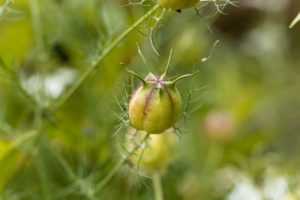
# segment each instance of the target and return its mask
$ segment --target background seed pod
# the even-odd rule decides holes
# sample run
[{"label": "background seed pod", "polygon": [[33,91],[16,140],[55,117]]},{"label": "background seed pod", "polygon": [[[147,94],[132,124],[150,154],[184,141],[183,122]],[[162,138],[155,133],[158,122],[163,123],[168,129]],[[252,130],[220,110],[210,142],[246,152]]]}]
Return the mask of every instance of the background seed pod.
[{"label": "background seed pod", "polygon": [[136,145],[141,145],[141,148],[134,153],[129,159],[132,164],[134,168],[142,170],[144,172],[148,173],[160,171],[166,168],[171,162],[175,158],[176,152],[176,147],[179,142],[179,138],[175,134],[173,128],[169,129],[164,132],[160,134],[151,134],[146,142],[142,143],[147,134],[145,131],[137,131],[130,127],[126,135],[126,150],[129,152],[133,150]]}]

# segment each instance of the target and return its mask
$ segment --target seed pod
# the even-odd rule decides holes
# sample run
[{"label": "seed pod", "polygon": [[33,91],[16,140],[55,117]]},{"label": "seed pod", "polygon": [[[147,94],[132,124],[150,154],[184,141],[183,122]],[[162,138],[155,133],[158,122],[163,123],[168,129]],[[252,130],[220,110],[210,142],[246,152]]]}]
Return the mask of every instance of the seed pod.
[{"label": "seed pod", "polygon": [[198,2],[200,0],[158,0],[158,3],[163,7],[168,8],[179,11],[179,13],[181,9],[189,8],[195,6]]},{"label": "seed pod", "polygon": [[143,130],[149,133],[155,134],[160,133],[173,126],[176,122],[179,116],[181,107],[181,97],[179,92],[175,86],[175,83],[165,79],[164,75],[160,76],[155,76],[150,73],[143,82],[135,91],[132,95],[129,105],[129,118],[132,126],[138,130]]},{"label": "seed pod", "polygon": [[161,133],[167,129],[174,126],[179,116],[181,108],[181,96],[179,92],[176,87],[176,83],[185,78],[192,76],[197,73],[181,75],[174,80],[170,81],[166,78],[169,68],[172,50],[164,73],[160,76],[156,76],[151,73],[144,79],[133,71],[127,71],[138,78],[143,82],[136,89],[133,93],[129,105],[129,119],[132,126],[136,129],[145,131],[151,134],[157,134]]},{"label": "seed pod", "polygon": [[140,148],[133,154],[128,158],[133,167],[146,173],[156,172],[165,169],[173,161],[176,156],[176,148],[179,143],[178,137],[174,133],[174,128],[169,129],[164,132],[160,134],[151,134],[147,140],[148,141],[143,141],[147,134],[145,131],[137,131],[133,128],[129,128],[128,132],[126,134],[126,142],[125,147],[128,152],[132,151],[136,145],[140,145]]}]

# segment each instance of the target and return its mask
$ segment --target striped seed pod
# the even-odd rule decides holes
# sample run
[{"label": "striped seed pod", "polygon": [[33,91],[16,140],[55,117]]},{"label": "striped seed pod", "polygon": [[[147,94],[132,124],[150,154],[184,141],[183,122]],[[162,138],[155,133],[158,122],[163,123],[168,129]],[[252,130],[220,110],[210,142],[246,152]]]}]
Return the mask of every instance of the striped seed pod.
[{"label": "striped seed pod", "polygon": [[156,76],[151,73],[144,79],[134,72],[128,71],[140,79],[142,83],[136,88],[131,97],[129,104],[129,119],[132,125],[135,129],[145,131],[151,134],[157,134],[161,133],[167,129],[173,127],[177,121],[179,117],[182,103],[180,93],[176,87],[176,83],[182,79],[194,75],[192,74],[187,74],[179,77],[172,81],[169,81],[166,77],[168,66],[165,72],[160,76]]}]

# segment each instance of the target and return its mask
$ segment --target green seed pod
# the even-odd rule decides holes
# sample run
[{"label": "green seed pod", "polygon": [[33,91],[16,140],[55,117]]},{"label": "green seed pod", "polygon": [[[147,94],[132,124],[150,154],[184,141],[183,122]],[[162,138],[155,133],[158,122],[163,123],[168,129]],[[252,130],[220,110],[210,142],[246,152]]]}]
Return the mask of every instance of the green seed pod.
[{"label": "green seed pod", "polygon": [[181,108],[181,97],[179,92],[175,86],[175,83],[167,80],[164,77],[164,75],[160,76],[155,76],[150,73],[143,82],[134,92],[130,101],[129,106],[129,118],[132,126],[138,130],[142,130],[154,134],[160,133],[173,126],[176,122],[179,116]]},{"label": "green seed pod", "polygon": [[197,73],[181,75],[174,80],[170,81],[166,78],[169,68],[171,58],[172,50],[164,73],[160,76],[156,76],[151,73],[144,79],[133,71],[127,71],[138,78],[143,82],[136,89],[133,93],[129,105],[129,119],[132,126],[136,129],[140,131],[145,131],[151,134],[158,134],[164,132],[165,130],[174,126],[180,114],[181,106],[181,96],[179,92],[176,87],[176,83],[185,78],[192,76]]},{"label": "green seed pod", "polygon": [[172,128],[168,129],[160,134],[151,134],[145,142],[144,140],[147,134],[145,131],[137,131],[133,128],[129,128],[129,129],[125,136],[126,142],[125,147],[128,152],[132,151],[136,145],[140,145],[140,148],[133,154],[128,158],[133,167],[146,173],[157,172],[166,169],[171,162],[176,158],[176,150],[178,146],[179,142],[178,138],[174,133],[174,129]]},{"label": "green seed pod", "polygon": [[180,11],[182,9],[189,8],[195,6],[198,2],[200,0],[158,0],[158,2],[161,6],[166,8],[175,10]]}]

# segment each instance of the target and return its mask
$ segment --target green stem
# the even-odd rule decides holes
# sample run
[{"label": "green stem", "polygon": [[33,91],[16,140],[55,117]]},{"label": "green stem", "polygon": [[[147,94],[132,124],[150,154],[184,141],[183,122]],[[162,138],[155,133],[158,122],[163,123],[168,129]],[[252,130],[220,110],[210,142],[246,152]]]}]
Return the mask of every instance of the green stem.
[{"label": "green stem", "polygon": [[72,95],[81,85],[94,70],[96,70],[100,63],[102,63],[107,56],[111,53],[114,48],[118,45],[132,32],[149,17],[155,12],[157,11],[160,6],[157,4],[150,10],[132,25],[129,27],[123,32],[106,48],[102,51],[102,52],[91,65],[81,76],[59,100],[52,106],[52,110],[56,110],[60,108]]},{"label": "green stem", "polygon": [[102,189],[111,179],[119,170],[122,166],[125,160],[123,159],[121,159],[111,170],[101,181],[99,184],[98,183],[95,189],[95,193],[97,193],[102,190]]},{"label": "green stem", "polygon": [[186,74],[178,77],[174,80],[172,81],[170,81],[174,84],[182,80],[183,79],[191,77],[197,74],[198,73],[200,72],[198,71],[195,72],[191,74]]},{"label": "green stem", "polygon": [[138,74],[134,72],[127,69],[126,70],[127,72],[136,77],[145,85],[146,83],[146,81]]},{"label": "green stem", "polygon": [[13,127],[4,120],[5,119],[0,118],[0,134],[3,133],[7,135],[11,135],[15,133],[15,131]]},{"label": "green stem", "polygon": [[95,193],[97,193],[102,190],[102,189],[111,179],[119,170],[127,159],[131,157],[141,146],[142,145],[147,141],[150,135],[151,134],[147,134],[143,140],[138,144],[135,146],[133,150],[129,152],[126,156],[119,160],[119,161],[109,172],[95,188]]},{"label": "green stem", "polygon": [[162,75],[163,78],[166,76],[169,70],[171,60],[173,52],[173,49],[171,49],[170,52],[168,59],[168,60],[164,73]]},{"label": "green stem", "polygon": [[7,10],[8,9],[10,4],[12,1],[13,0],[6,0],[2,6],[0,6],[0,20],[3,14],[4,16],[4,14]]},{"label": "green stem", "polygon": [[41,26],[41,21],[39,5],[38,2],[39,4],[38,0],[31,0],[29,1],[30,5],[31,13],[33,30],[35,35],[37,50],[38,52],[43,50],[43,34]]},{"label": "green stem", "polygon": [[46,168],[45,163],[42,157],[41,153],[38,153],[38,155],[36,155],[36,167],[37,171],[36,172],[38,176],[40,183],[40,184],[42,191],[42,195],[44,200],[48,200],[51,199],[51,194],[49,190],[50,186],[49,185],[49,178],[47,173],[46,172]]},{"label": "green stem", "polygon": [[155,200],[161,200],[165,199],[163,197],[163,193],[161,181],[161,177],[159,173],[155,173],[153,176],[153,186],[155,194]]}]

